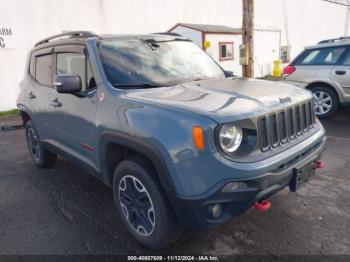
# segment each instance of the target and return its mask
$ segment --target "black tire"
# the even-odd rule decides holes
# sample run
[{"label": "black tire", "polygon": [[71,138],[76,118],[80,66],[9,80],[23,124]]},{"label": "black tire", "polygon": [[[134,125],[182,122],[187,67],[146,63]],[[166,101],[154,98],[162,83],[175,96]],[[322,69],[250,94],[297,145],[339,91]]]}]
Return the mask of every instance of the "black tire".
[{"label": "black tire", "polygon": [[[320,96],[319,95],[323,93],[325,98],[326,97],[327,97],[328,101],[324,103],[318,103],[319,100],[315,102],[315,110],[317,117],[322,118],[327,118],[329,117],[337,111],[339,103],[337,95],[334,90],[329,87],[325,86],[317,86],[310,88],[315,97],[315,98]],[[326,106],[328,107],[330,108],[326,108]]]},{"label": "black tire", "polygon": [[[183,231],[183,227],[179,225],[173,212],[170,208],[161,186],[157,178],[154,170],[147,160],[140,157],[132,157],[121,162],[115,169],[113,183],[114,201],[121,219],[124,223],[129,233],[142,245],[148,248],[155,249],[159,249],[164,247],[179,238]],[[142,199],[139,203],[136,198]],[[140,192],[145,189],[146,191]]]},{"label": "black tire", "polygon": [[30,120],[26,123],[25,127],[25,131],[27,142],[29,152],[33,160],[39,167],[46,168],[50,167],[54,165],[57,159],[57,155],[45,149],[41,142],[38,134],[31,120]]}]

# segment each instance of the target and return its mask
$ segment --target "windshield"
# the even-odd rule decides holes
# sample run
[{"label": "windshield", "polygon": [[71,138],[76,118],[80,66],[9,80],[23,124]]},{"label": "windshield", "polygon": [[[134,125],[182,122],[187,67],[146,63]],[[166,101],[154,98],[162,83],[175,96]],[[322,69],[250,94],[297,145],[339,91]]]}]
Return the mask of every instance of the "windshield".
[{"label": "windshield", "polygon": [[120,87],[125,84],[124,88],[129,88],[134,85],[147,86],[156,86],[173,85],[185,82],[209,78],[225,78],[223,70],[204,52],[196,45],[188,41],[177,40],[162,42],[157,42],[149,40],[136,39],[108,40],[104,40],[100,42],[100,53],[105,72],[109,81],[114,85]]}]

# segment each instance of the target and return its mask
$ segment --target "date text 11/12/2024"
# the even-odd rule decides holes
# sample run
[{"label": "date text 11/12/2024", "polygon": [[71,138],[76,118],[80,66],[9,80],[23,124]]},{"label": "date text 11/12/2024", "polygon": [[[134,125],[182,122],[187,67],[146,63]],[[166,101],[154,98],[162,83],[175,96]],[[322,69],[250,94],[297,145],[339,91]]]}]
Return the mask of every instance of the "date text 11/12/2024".
[{"label": "date text 11/12/2024", "polygon": [[219,258],[216,256],[210,256],[205,255],[201,256],[129,256],[127,257],[128,261],[219,261]]}]

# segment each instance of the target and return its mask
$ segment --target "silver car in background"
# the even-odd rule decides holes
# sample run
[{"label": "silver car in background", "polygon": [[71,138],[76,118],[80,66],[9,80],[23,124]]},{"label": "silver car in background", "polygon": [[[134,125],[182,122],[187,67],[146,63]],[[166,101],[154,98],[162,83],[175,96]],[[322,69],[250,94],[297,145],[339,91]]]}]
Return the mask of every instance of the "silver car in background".
[{"label": "silver car in background", "polygon": [[306,47],[303,52],[296,57],[288,66],[284,68],[284,81],[294,85],[308,89],[313,92],[315,100],[314,102],[316,115],[321,118],[329,117],[332,114],[340,107],[350,106],[350,37],[340,37],[342,38],[325,40],[320,42],[314,46]]}]

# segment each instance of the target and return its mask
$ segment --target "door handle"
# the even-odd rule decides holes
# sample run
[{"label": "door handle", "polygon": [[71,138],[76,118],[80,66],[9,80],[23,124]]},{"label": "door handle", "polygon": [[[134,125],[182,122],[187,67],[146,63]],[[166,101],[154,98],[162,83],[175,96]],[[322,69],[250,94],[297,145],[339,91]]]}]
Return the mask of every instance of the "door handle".
[{"label": "door handle", "polygon": [[342,70],[336,70],[335,73],[337,75],[345,75],[346,73],[346,71]]},{"label": "door handle", "polygon": [[58,98],[53,99],[55,100],[51,100],[53,101],[49,104],[52,105],[54,107],[61,107],[62,105],[62,104],[58,99]]},{"label": "door handle", "polygon": [[29,91],[28,97],[29,99],[33,99],[36,98],[36,97],[32,91],[30,93]]}]

